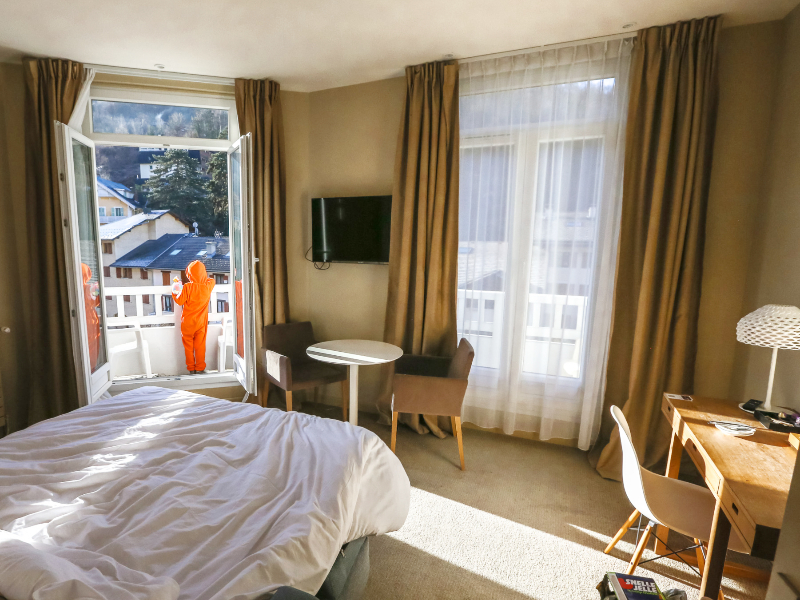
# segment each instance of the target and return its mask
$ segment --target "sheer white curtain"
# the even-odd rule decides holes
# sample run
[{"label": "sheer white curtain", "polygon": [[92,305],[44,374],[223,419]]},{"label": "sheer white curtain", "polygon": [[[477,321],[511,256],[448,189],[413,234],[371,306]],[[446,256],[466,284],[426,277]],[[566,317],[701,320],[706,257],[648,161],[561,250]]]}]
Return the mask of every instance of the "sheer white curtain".
[{"label": "sheer white curtain", "polygon": [[463,409],[463,419],[483,427],[538,432],[540,438],[578,439],[578,447],[587,450],[597,435],[604,384],[620,216],[624,135],[632,38],[579,44],[463,63],[460,67],[460,125],[461,141],[458,303],[459,335],[468,338],[477,352]]}]

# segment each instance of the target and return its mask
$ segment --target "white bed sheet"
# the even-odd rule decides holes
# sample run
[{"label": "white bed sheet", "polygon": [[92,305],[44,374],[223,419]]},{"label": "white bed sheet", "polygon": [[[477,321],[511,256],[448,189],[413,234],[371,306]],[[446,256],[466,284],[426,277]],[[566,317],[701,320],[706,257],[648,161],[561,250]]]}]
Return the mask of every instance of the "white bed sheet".
[{"label": "white bed sheet", "polygon": [[347,423],[153,387],[142,387],[34,426],[0,440],[0,593],[10,600],[26,599],[54,600],[107,598],[117,600],[191,600],[252,599],[285,584],[315,594],[344,543],[361,537],[398,530],[409,512],[410,482],[398,459],[375,434]]}]

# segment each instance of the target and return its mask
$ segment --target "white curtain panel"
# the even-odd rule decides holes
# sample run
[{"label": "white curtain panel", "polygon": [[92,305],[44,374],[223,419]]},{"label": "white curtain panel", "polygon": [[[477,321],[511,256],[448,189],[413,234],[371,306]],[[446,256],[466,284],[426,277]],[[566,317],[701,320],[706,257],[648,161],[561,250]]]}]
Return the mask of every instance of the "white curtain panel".
[{"label": "white curtain panel", "polygon": [[632,38],[578,44],[462,63],[460,67],[460,126],[461,140],[458,300],[458,331],[474,345],[476,354],[463,411],[464,421],[510,433],[517,431],[538,432],[540,439],[560,438],[577,440],[579,448],[588,449],[597,436],[605,380],[620,216],[625,123]]}]

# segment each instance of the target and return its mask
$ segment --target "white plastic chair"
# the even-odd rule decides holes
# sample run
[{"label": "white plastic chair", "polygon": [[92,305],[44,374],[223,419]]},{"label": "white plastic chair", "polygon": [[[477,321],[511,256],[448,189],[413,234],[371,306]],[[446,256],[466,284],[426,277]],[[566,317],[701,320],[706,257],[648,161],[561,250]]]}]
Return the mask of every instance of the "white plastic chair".
[{"label": "white plastic chair", "polygon": [[217,340],[218,348],[218,370],[220,373],[227,370],[227,348],[230,348],[233,353],[234,342],[233,335],[233,325],[231,317],[225,314],[222,318],[222,330]]},{"label": "white plastic chair", "polygon": [[135,335],[135,341],[110,347],[109,352],[109,363],[116,354],[132,351],[139,351],[140,357],[145,367],[145,373],[148,378],[153,377],[152,373],[149,352],[148,342],[144,340],[142,330],[138,323],[132,328],[128,328],[127,331],[133,331]]},{"label": "white plastic chair", "polygon": [[[716,501],[713,495],[707,488],[653,473],[641,467],[632,440],[625,416],[617,406],[611,406],[611,413],[619,427],[623,458],[623,485],[629,500],[636,509],[615,536],[604,552],[609,553],[637,519],[645,518],[649,521],[640,536],[626,573],[631,575],[640,563],[643,552],[654,526],[662,525],[695,540],[695,545],[682,550],[695,549],[699,568],[703,569],[705,557],[703,542],[707,543],[710,537]],[[729,549],[747,554],[747,548],[735,532],[731,531]]]}]

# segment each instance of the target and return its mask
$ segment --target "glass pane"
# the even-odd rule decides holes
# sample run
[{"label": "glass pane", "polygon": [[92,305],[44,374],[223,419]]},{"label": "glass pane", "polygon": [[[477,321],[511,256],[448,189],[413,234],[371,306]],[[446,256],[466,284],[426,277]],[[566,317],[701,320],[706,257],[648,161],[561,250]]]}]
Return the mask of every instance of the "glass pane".
[{"label": "glass pane", "polygon": [[233,277],[235,293],[235,320],[236,324],[235,339],[235,350],[237,355],[243,359],[245,353],[243,295],[243,275],[242,234],[242,207],[241,184],[241,149],[238,148],[230,154],[230,178],[231,184],[230,213],[232,236],[231,256],[233,260]]},{"label": "glass pane", "polygon": [[514,148],[506,143],[494,145],[462,148],[460,158],[460,187],[457,326],[459,336],[466,336],[477,351],[473,365],[480,367],[497,368],[499,361],[506,291],[506,270],[510,232],[511,201],[514,192],[515,170]]},{"label": "glass pane", "polygon": [[533,239],[530,258],[531,266],[527,328],[523,366],[523,371],[578,379],[582,371],[586,332],[584,314],[589,303],[594,274],[593,269],[597,241],[598,211],[601,189],[603,146],[602,138],[581,138],[539,143]]},{"label": "glass pane", "polygon": [[209,139],[228,139],[228,111],[224,109],[217,109],[114,101],[92,100],[92,121],[93,131],[97,133],[131,134],[138,135],[168,136]]},{"label": "glass pane", "polygon": [[91,148],[73,139],[72,145],[75,179],[78,222],[79,247],[82,275],[84,305],[88,339],[88,345],[92,372],[96,371],[98,367],[107,362],[104,338],[102,334],[104,323],[101,309],[102,285],[99,275],[101,263],[99,259],[97,246],[98,232],[96,215],[94,209],[94,187],[95,179],[93,171]]}]

